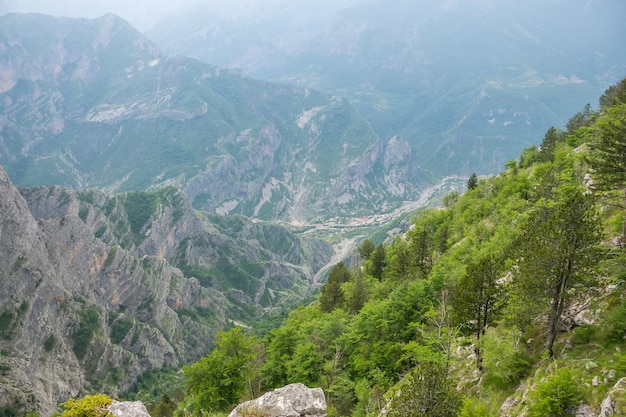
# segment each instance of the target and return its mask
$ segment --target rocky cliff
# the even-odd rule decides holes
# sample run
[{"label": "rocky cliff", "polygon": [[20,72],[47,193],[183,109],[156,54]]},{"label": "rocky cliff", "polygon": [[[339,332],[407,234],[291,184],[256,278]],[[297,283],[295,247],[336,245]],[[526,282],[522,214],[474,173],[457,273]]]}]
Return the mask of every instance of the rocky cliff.
[{"label": "rocky cliff", "polygon": [[193,210],[182,192],[173,188],[149,193],[126,193],[110,196],[95,190],[76,192],[57,187],[45,187],[17,190],[0,168],[0,350],[0,406],[16,403],[49,414],[59,402],[91,389],[113,393],[128,388],[141,372],[166,366],[176,366],[195,360],[209,349],[214,334],[230,320],[243,320],[302,298],[310,290],[312,274],[327,261],[332,250],[327,244],[300,239],[282,228],[253,223],[241,217],[208,216]]}]

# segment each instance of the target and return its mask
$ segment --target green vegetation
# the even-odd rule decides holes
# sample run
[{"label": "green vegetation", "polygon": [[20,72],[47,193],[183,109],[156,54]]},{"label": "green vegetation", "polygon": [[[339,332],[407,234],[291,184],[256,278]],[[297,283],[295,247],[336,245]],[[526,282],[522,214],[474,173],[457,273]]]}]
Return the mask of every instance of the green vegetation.
[{"label": "green vegetation", "polygon": [[13,325],[16,318],[16,314],[12,311],[8,310],[4,310],[0,316],[0,335],[2,338],[9,339],[11,336]]},{"label": "green vegetation", "polygon": [[44,350],[47,352],[51,352],[54,347],[56,343],[56,339],[54,335],[55,334],[50,334],[46,339],[44,342]]},{"label": "green vegetation", "polygon": [[528,416],[533,417],[542,417],[546,416],[563,417],[572,415],[571,411],[574,406],[578,405],[583,398],[577,382],[569,369],[561,369],[544,381],[540,382],[530,395],[530,403]]},{"label": "green vegetation", "polygon": [[120,248],[116,245],[112,245],[114,246],[111,246],[108,254],[103,267],[105,269],[111,266],[116,256],[119,249]]},{"label": "green vegetation", "polygon": [[126,198],[124,201],[124,207],[127,214],[131,230],[134,234],[139,234],[144,226],[156,210],[158,201],[156,193],[150,193],[135,191],[126,193]]},{"label": "green vegetation", "polygon": [[110,338],[112,343],[116,344],[120,344],[130,331],[134,324],[133,318],[128,316],[124,316],[116,321],[112,325]]},{"label": "green vegetation", "polygon": [[85,204],[81,204],[80,206],[78,215],[80,219],[84,222],[86,222],[90,212],[90,210],[89,206]]},{"label": "green vegetation", "polygon": [[88,350],[90,344],[95,334],[99,333],[101,331],[100,324],[100,319],[99,312],[95,308],[84,305],[78,313],[80,321],[79,324],[78,329],[73,332],[72,337],[73,344],[72,348],[77,358],[81,360],[84,358]]},{"label": "green vegetation", "polygon": [[64,403],[60,404],[63,410],[58,417],[105,417],[110,415],[106,409],[112,402],[111,398],[103,394],[96,394],[94,395],[87,395],[80,399],[71,399]]},{"label": "green vegetation", "polygon": [[[239,327],[219,335],[215,351],[187,369],[189,393],[179,405],[178,412],[201,416],[203,412],[227,411],[233,404],[261,392],[295,382],[322,387],[327,396],[328,416],[376,417],[384,406],[389,416],[496,416],[503,401],[511,396],[518,401],[513,416],[526,409],[528,416],[567,416],[582,401],[597,409],[608,388],[589,383],[601,369],[615,369],[617,379],[626,373],[626,355],[620,352],[626,330],[625,286],[626,256],[623,245],[611,243],[623,233],[624,206],[613,203],[622,197],[623,179],[607,176],[601,192],[589,188],[588,174],[606,176],[601,165],[614,163],[611,157],[595,154],[603,134],[621,123],[618,98],[613,107],[603,107],[598,113],[587,108],[568,124],[567,132],[549,129],[541,149],[528,148],[499,175],[476,182],[464,195],[446,199],[444,208],[419,211],[410,230],[401,238],[376,247],[372,242],[364,242],[359,249],[363,264],[353,271],[340,263],[334,267],[317,301],[293,311],[280,327],[268,331],[262,339],[247,337]],[[596,322],[564,334],[571,308],[589,302],[598,313]],[[516,386],[526,378],[530,393],[523,398]],[[604,298],[594,298],[599,290],[604,290]]]},{"label": "green vegetation", "polygon": [[210,411],[221,410],[235,406],[249,385],[247,383],[253,370],[254,350],[254,339],[247,338],[243,333],[241,328],[238,327],[228,332],[217,333],[214,351],[193,365],[183,368],[188,380],[189,392],[198,408]]}]

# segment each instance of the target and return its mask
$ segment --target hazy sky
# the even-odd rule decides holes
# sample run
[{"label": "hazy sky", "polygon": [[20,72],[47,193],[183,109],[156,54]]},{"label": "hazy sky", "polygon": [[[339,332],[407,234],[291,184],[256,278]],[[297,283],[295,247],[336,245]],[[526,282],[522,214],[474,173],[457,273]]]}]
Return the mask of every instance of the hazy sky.
[{"label": "hazy sky", "polygon": [[[0,14],[5,14],[9,12],[35,12],[59,16],[95,18],[109,12],[119,15],[141,30],[146,30],[163,17],[177,10],[187,8],[194,0],[178,0],[174,1],[162,0],[138,0],[134,1],[122,0],[6,0],[0,0]],[[220,0],[212,2],[217,6],[227,4],[233,0]]]},{"label": "hazy sky", "polygon": [[[226,17],[250,16],[262,10],[291,7],[307,3],[311,4],[311,0],[176,0],[80,0],[0,0],[0,16],[9,12],[35,12],[59,16],[95,18],[109,12],[115,13],[128,21],[134,26],[144,32],[165,17],[184,11],[199,5],[204,9]],[[344,4],[354,3],[359,0],[315,0],[315,7],[330,6],[339,8]]]}]

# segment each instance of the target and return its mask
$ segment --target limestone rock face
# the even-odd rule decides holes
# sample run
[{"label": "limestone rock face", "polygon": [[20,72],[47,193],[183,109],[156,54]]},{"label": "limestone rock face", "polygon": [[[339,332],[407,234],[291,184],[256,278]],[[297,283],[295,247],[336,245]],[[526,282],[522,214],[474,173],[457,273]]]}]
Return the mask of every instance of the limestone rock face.
[{"label": "limestone rock face", "polygon": [[265,417],[326,417],[326,403],[324,394],[321,388],[309,388],[302,384],[291,384],[267,393],[257,399],[245,402],[237,406],[229,415],[229,417],[246,417],[249,415],[262,415]]},{"label": "limestone rock face", "polygon": [[609,393],[602,403],[600,412],[599,417],[607,417],[615,415],[623,415],[622,413],[626,412],[626,410],[618,410],[615,400],[618,396],[622,398],[626,397],[626,378],[621,378],[614,386],[609,392]]},{"label": "limestone rock face", "polygon": [[[57,404],[89,392],[106,392],[114,395],[129,388],[143,372],[169,366],[178,366],[195,361],[211,347],[214,335],[229,321],[246,319],[255,314],[296,301],[313,288],[312,276],[329,259],[332,248],[303,239],[277,226],[254,225],[245,218],[205,217],[191,208],[183,193],[173,187],[153,194],[137,192],[110,196],[98,191],[74,191],[55,186],[16,189],[0,166],[0,347],[0,367],[3,371],[0,380],[0,407],[10,404],[23,404],[23,412],[36,411],[42,416],[56,412]],[[238,259],[246,268],[235,269]]]},{"label": "limestone rock face", "polygon": [[118,417],[151,417],[147,410],[145,406],[141,401],[129,402],[124,402],[114,401],[109,407],[109,411],[113,416]]}]

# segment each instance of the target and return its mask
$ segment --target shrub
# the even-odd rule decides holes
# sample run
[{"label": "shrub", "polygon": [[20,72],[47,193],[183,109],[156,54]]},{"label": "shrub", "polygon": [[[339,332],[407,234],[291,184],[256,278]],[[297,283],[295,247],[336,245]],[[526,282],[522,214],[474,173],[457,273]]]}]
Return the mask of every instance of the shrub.
[{"label": "shrub", "polygon": [[116,344],[120,344],[124,339],[132,327],[133,325],[133,319],[127,316],[122,319],[115,322],[112,327],[111,334],[110,338],[112,343]]},{"label": "shrub", "polygon": [[16,316],[14,312],[9,310],[5,310],[0,316],[0,334],[4,339],[9,339],[11,335],[12,325],[14,320]]},{"label": "shrub", "polygon": [[579,390],[578,383],[573,376],[570,370],[566,369],[560,369],[553,375],[538,384],[535,390],[529,394],[530,404],[528,410],[528,417],[564,417],[570,415],[571,410],[580,403],[582,399],[582,395]]},{"label": "shrub", "polygon": [[608,328],[606,334],[607,339],[610,341],[619,342],[623,342],[626,338],[626,303],[621,303],[612,310],[607,319]]},{"label": "shrub", "polygon": [[521,345],[520,340],[521,335],[519,331],[514,330],[508,331],[497,330],[487,332],[483,340],[483,345],[484,359],[483,363],[489,375],[490,379],[495,379],[495,384],[498,385],[504,384],[515,385],[524,377],[528,374],[532,366],[532,361],[525,347]]},{"label": "shrub", "polygon": [[491,415],[488,405],[485,402],[475,398],[464,398],[459,415],[459,417],[490,417]]},{"label": "shrub", "polygon": [[17,417],[20,415],[18,409],[14,406],[3,406],[5,407],[0,407],[0,417]]},{"label": "shrub", "polygon": [[387,415],[391,417],[452,417],[456,416],[461,404],[461,397],[455,388],[455,384],[448,376],[444,365],[434,362],[420,363],[404,377],[390,392],[389,408]]},{"label": "shrub", "polygon": [[97,394],[93,395],[88,395],[80,399],[71,399],[59,405],[64,409],[60,416],[61,417],[104,417],[110,415],[106,407],[108,407],[112,402],[111,398],[104,394]]},{"label": "shrub", "polygon": [[44,348],[46,352],[50,352],[53,348],[55,344],[55,336],[52,334],[50,334],[48,338],[44,341]]}]

